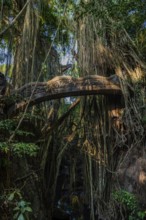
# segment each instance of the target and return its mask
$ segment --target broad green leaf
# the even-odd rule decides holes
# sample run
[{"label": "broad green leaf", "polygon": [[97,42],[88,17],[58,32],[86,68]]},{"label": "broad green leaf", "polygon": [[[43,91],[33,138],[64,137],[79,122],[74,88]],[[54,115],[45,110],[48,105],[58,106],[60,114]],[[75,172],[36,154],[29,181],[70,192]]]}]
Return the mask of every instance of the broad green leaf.
[{"label": "broad green leaf", "polygon": [[12,192],[8,198],[8,201],[12,201],[14,199],[15,193],[14,191],[13,194]]},{"label": "broad green leaf", "polygon": [[31,207],[27,207],[26,206],[25,211],[32,212],[32,211]]},{"label": "broad green leaf", "polygon": [[25,207],[26,203],[24,200],[22,200],[17,204],[20,205],[18,206]]},{"label": "broad green leaf", "polygon": [[24,215],[22,214],[20,214],[18,218],[18,220],[25,220]]}]

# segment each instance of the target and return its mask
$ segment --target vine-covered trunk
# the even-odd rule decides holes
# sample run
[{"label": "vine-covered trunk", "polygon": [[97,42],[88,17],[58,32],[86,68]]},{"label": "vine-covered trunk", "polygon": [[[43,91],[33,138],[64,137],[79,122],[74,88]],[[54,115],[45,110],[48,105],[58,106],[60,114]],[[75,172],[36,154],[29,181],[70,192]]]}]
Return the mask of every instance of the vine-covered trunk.
[{"label": "vine-covered trunk", "polygon": [[[125,160],[124,160],[134,147],[135,150],[139,148],[139,144],[143,145],[143,128],[138,115],[139,103],[138,96],[134,94],[135,85],[133,82],[133,94],[129,92],[127,85],[135,80],[140,80],[143,74],[142,71],[142,64],[136,53],[136,50],[133,45],[127,32],[121,28],[120,32],[114,28],[115,22],[108,13],[108,2],[92,1],[83,1],[84,8],[87,4],[90,9],[85,14],[81,15],[77,23],[77,27],[78,55],[79,67],[83,75],[89,75],[94,74],[108,76],[115,74],[121,78],[120,84],[122,89],[123,97],[115,96],[85,98],[81,107],[84,114],[83,121],[82,121],[84,129],[84,141],[83,146],[86,146],[87,150],[90,155],[85,163],[85,177],[88,181],[85,181],[85,190],[86,200],[89,201],[90,211],[90,219],[96,219],[95,214],[96,212],[101,218],[108,219],[117,219],[118,215],[114,209],[112,213],[110,209],[113,202],[113,192],[119,189],[119,170],[125,164]],[[128,184],[124,183],[125,190],[128,190]],[[105,13],[105,16],[100,16],[100,13]],[[137,133],[137,129],[139,130],[139,134]],[[126,52],[127,56],[124,55]],[[92,154],[94,155],[92,159]]]}]

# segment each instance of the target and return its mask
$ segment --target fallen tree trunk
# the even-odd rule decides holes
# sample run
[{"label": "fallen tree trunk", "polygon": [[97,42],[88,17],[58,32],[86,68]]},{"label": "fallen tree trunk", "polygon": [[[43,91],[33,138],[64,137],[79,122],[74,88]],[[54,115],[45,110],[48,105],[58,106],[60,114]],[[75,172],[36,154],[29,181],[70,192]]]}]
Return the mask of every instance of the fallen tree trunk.
[{"label": "fallen tree trunk", "polygon": [[95,95],[100,94],[105,95],[118,94],[122,94],[120,86],[120,84],[118,76],[114,75],[110,77],[105,77],[97,75],[93,75],[82,78],[73,78],[69,76],[58,76],[47,82],[37,82],[39,83],[34,82],[27,84],[20,88],[11,92],[9,99],[9,101],[11,97],[16,97],[11,99],[14,101],[10,101],[7,105],[7,114],[11,114],[11,113],[19,110],[23,110],[27,105],[31,106],[42,102],[54,99],[59,99],[65,97],[76,96]]}]

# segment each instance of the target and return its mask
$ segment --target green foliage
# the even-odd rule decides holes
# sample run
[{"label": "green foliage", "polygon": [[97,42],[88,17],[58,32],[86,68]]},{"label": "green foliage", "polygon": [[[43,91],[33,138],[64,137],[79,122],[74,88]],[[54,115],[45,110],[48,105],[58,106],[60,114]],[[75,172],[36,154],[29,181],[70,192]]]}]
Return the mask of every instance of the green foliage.
[{"label": "green foliage", "polygon": [[[16,156],[21,157],[25,155],[28,156],[32,157],[36,156],[39,149],[39,147],[35,144],[30,141],[27,141],[31,139],[30,138],[34,137],[34,133],[30,131],[24,130],[20,129],[16,129],[17,127],[18,122],[19,118],[15,119],[8,119],[0,121],[1,142],[0,143],[0,152],[7,154],[10,153]],[[12,134],[15,133],[15,138],[13,142],[12,143],[8,143],[7,140],[9,136],[10,135]],[[28,113],[25,118],[26,119],[32,119],[37,118],[34,116],[30,117],[30,114]],[[26,138],[28,137],[29,138],[28,140]],[[40,119],[38,115],[38,118]],[[24,140],[26,141],[23,141]]]},{"label": "green foliage", "polygon": [[32,210],[30,206],[30,203],[23,200],[20,200],[17,204],[17,206],[13,209],[15,213],[13,217],[14,219],[19,220],[29,220],[29,213],[33,211]]},{"label": "green foliage", "polygon": [[131,193],[128,192],[124,190],[119,190],[121,191],[116,191],[114,194],[114,198],[120,203],[126,205],[129,210],[135,210],[137,207],[138,206],[136,196]]},{"label": "green foliage", "polygon": [[0,0],[0,5],[2,6],[3,3],[3,6],[6,6],[10,8],[12,5],[12,1],[10,0]]},{"label": "green foliage", "polygon": [[36,155],[38,151],[39,147],[33,143],[29,143],[19,142],[17,143],[16,143],[12,145],[13,147],[13,153],[18,156],[20,157],[24,155],[32,156],[36,156]]},{"label": "green foliage", "polygon": [[9,151],[10,150],[8,144],[5,142],[0,142],[0,151],[7,154]]},{"label": "green foliage", "polygon": [[25,155],[32,156],[30,157],[35,156],[36,156],[38,151],[39,147],[33,143],[23,143],[25,142],[11,143],[12,144],[5,142],[0,142],[0,151],[6,153],[10,152],[19,157],[21,157]]},{"label": "green foliage", "polygon": [[12,130],[16,125],[16,121],[15,121],[11,119],[8,119],[0,121],[0,129],[8,130]]},{"label": "green foliage", "polygon": [[[55,43],[56,45],[59,44],[63,45],[62,44],[66,45],[69,43],[69,39],[68,30],[69,30],[71,26],[69,25],[68,24],[70,10],[72,10],[73,2],[67,4],[67,6],[65,1],[52,0],[48,3],[48,1],[44,0],[40,3],[38,1],[38,9],[40,14],[41,28],[41,34],[43,38],[46,38],[51,41],[53,36],[53,39],[56,34]],[[66,6],[66,13],[64,13],[64,9]],[[59,29],[57,33],[56,30],[58,27],[59,24]]]},{"label": "green foliage", "polygon": [[81,17],[85,17],[87,13],[89,15],[90,15],[96,19],[100,19],[102,24],[100,28],[100,25],[98,29],[98,34],[102,36],[105,31],[110,35],[108,36],[115,34],[115,33],[119,33],[123,30],[127,30],[126,31],[129,35],[134,43],[142,54],[144,56],[141,58],[145,58],[146,44],[145,36],[146,26],[146,9],[145,11],[146,5],[146,1],[138,0],[125,0],[121,1],[121,0],[106,1],[102,2],[94,0],[95,1],[86,1],[88,2],[81,1],[81,3],[77,6],[76,10],[77,20]]},{"label": "green foliage", "polygon": [[126,208],[128,215],[128,220],[140,220],[145,218],[146,216],[146,211],[140,209],[138,201],[135,195],[129,192],[124,190],[119,190],[121,191],[117,191],[113,193],[113,197],[119,204],[120,205],[124,208]]},{"label": "green foliage", "polygon": [[0,121],[0,130],[3,131],[1,130],[9,132],[9,134],[13,133],[15,130],[15,134],[21,136],[25,136],[25,137],[29,135],[33,136],[35,135],[31,132],[26,131],[18,129],[16,129],[18,122],[16,119],[8,119]]},{"label": "green foliage", "polygon": [[7,193],[8,192],[4,192],[2,196],[0,196],[0,199],[1,203],[6,205],[8,209],[8,206],[10,210],[13,210],[13,219],[20,220],[30,220],[29,215],[32,211],[30,204],[30,202],[25,201],[23,198],[21,193],[19,189],[15,188],[17,189],[12,189],[11,191]]}]

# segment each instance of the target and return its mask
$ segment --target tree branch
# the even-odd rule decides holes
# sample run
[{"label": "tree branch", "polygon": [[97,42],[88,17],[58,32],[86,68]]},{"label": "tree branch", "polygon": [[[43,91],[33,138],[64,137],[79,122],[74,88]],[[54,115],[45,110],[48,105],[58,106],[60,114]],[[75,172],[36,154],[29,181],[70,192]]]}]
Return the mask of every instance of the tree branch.
[{"label": "tree branch", "polygon": [[81,78],[73,78],[69,76],[58,76],[47,82],[38,82],[37,84],[34,82],[27,84],[16,90],[12,91],[10,97],[9,95],[9,99],[14,99],[15,96],[15,104],[14,101],[13,101],[7,105],[8,112],[6,113],[10,114],[19,110],[23,110],[27,104],[32,105],[33,105],[46,101],[54,99],[59,99],[65,97],[76,96],[95,95],[100,94],[105,95],[118,94],[122,94],[122,92],[120,86],[119,78],[115,75],[114,75],[110,77],[105,77],[94,75],[92,76],[93,75]]}]

